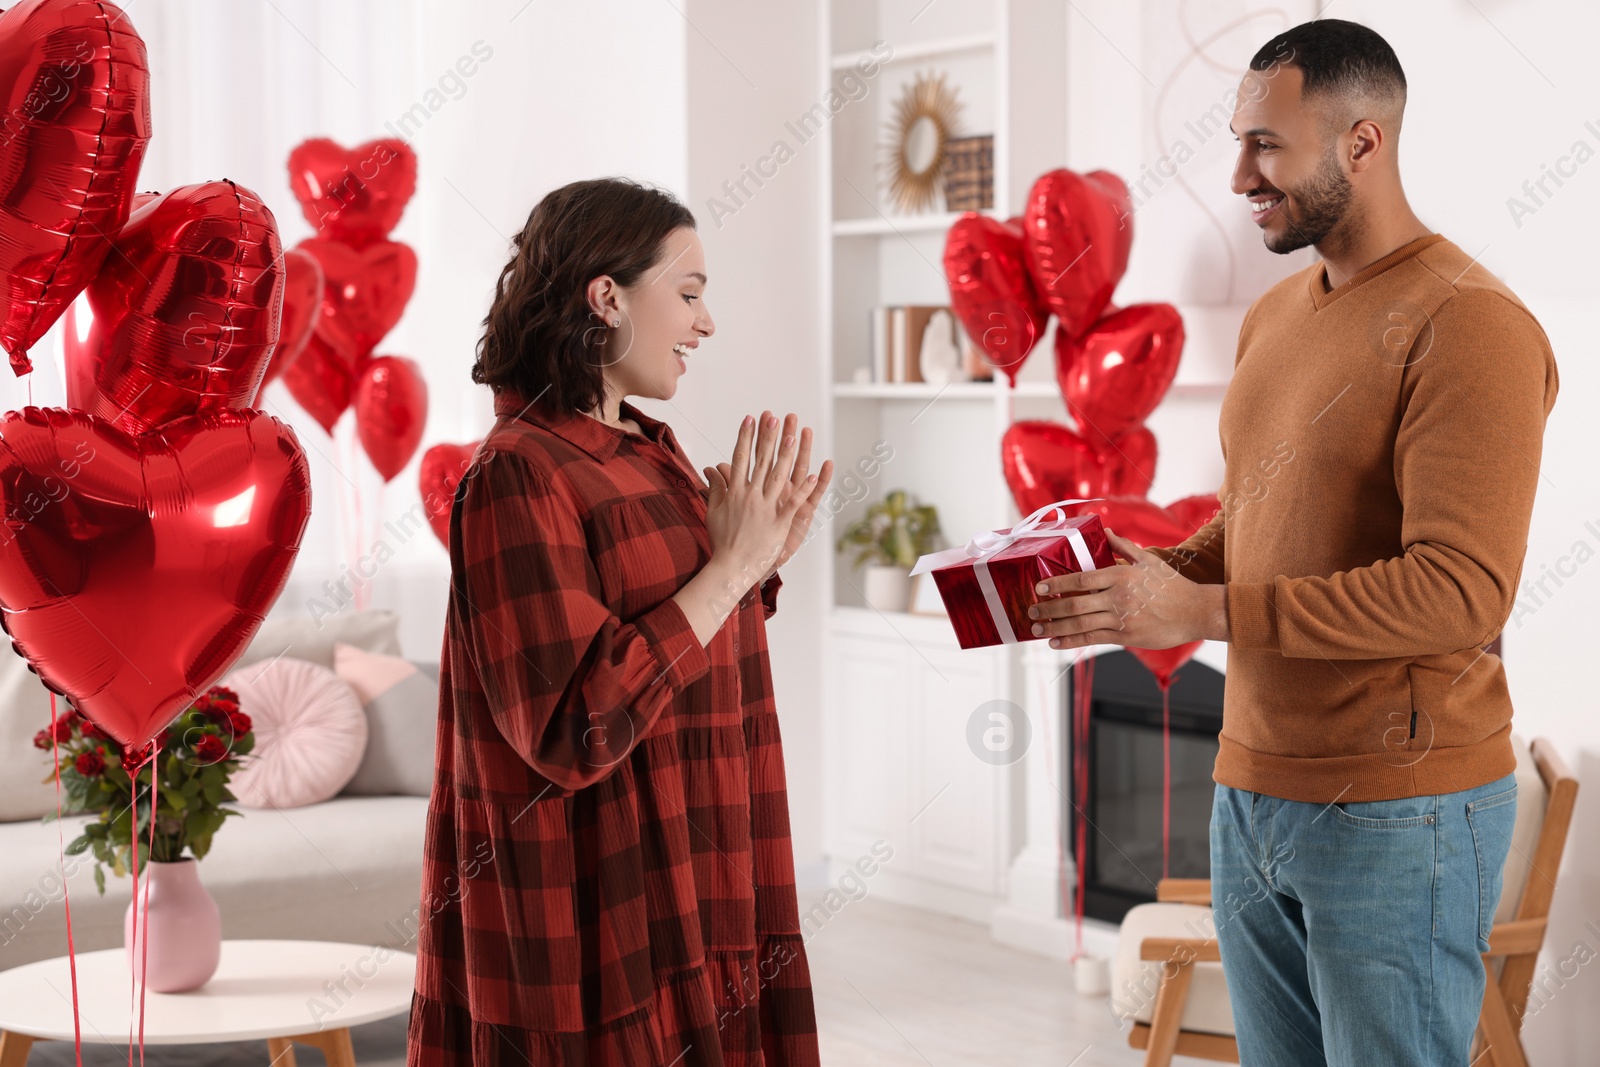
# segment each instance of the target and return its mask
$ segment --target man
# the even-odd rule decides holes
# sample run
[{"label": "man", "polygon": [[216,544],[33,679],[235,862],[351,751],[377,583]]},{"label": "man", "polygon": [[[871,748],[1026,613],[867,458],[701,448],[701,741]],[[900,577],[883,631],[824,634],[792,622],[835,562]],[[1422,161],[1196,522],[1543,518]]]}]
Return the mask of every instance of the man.
[{"label": "man", "polygon": [[1128,565],[1047,580],[1033,611],[1056,648],[1108,643],[1160,648],[1203,637],[1231,642],[1211,830],[1214,912],[1242,1060],[1245,1065],[1465,1066],[1486,980],[1480,957],[1498,900],[1516,800],[1508,689],[1500,659],[1483,651],[1508,620],[1523,563],[1545,422],[1558,388],[1553,355],[1542,328],[1504,284],[1414,214],[1401,187],[1397,150],[1407,86],[1393,49],[1370,28],[1329,18],[1286,30],[1255,55],[1231,123],[1241,149],[1230,187],[1247,198],[1268,250],[1281,254],[1314,245],[1323,261],[1274,285],[1246,313],[1219,427],[1226,463],[1221,512],[1181,547],[1148,551],[1113,537]]}]

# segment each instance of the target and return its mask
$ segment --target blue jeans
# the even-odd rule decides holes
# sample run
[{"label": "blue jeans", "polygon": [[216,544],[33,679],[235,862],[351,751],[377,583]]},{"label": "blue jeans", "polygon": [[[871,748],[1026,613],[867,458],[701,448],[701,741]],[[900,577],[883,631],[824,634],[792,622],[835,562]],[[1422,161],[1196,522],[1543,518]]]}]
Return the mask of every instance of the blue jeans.
[{"label": "blue jeans", "polygon": [[1290,801],[1217,784],[1210,830],[1213,911],[1243,1067],[1465,1067],[1482,1002],[1486,974],[1481,959],[1499,900],[1516,807],[1515,776],[1459,792],[1384,801],[1320,804]]}]

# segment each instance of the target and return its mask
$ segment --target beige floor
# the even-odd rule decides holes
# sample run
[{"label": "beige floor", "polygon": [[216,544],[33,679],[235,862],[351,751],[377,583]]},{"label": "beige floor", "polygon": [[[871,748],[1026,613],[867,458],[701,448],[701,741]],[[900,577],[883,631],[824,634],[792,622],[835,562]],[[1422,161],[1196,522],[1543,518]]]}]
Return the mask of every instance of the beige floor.
[{"label": "beige floor", "polygon": [[[822,1063],[835,1067],[1138,1067],[1143,1054],[1128,1047],[1103,998],[1082,998],[1073,993],[1067,964],[996,945],[982,926],[878,901],[870,897],[846,905],[813,933],[807,945],[818,1012]],[[226,1045],[148,1048],[146,1067],[260,1067],[267,1062],[264,1041]],[[404,1017],[352,1029],[357,1062],[364,1067],[405,1067],[405,1021]],[[70,1042],[37,1045],[28,1067],[70,1067],[74,1061]],[[126,1048],[85,1046],[85,1067],[106,1067],[126,1063]],[[322,1063],[320,1053],[305,1048],[297,1053],[303,1067]],[[1180,1058],[1177,1063],[1192,1067],[1205,1061]]]},{"label": "beige floor", "polygon": [[[997,1064],[1031,1067],[1138,1067],[1144,1053],[1130,1048],[1103,998],[1083,998],[1073,992],[1068,964],[997,945],[983,926],[867,898],[844,907],[808,940],[823,1063],[832,1067],[992,1067]],[[1205,1063],[1180,1057],[1177,1064]]]}]

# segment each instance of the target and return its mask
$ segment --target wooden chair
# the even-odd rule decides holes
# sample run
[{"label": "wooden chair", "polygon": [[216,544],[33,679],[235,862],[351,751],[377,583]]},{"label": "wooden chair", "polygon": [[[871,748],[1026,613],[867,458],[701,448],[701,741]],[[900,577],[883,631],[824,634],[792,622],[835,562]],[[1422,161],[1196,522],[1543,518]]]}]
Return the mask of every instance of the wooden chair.
[{"label": "wooden chair", "polygon": [[[1213,924],[1210,881],[1198,879],[1162,879],[1156,903],[1135,906],[1124,919],[1112,972],[1113,1008],[1133,1021],[1128,1044],[1146,1050],[1145,1067],[1169,1067],[1175,1054],[1238,1064],[1234,1025]],[[1490,950],[1483,954],[1487,982],[1471,1059],[1473,1067],[1528,1067],[1519,1034],[1548,918],[1555,878],[1569,831],[1578,785],[1548,739],[1536,738],[1529,747],[1513,736],[1517,755],[1518,809],[1503,879],[1503,890],[1490,935]]]}]

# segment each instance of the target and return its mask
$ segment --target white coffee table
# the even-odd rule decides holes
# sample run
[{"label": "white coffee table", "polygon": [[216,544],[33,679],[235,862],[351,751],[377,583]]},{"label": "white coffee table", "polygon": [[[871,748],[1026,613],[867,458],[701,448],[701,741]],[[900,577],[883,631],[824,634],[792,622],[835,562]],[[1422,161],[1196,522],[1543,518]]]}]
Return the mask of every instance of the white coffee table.
[{"label": "white coffee table", "polygon": [[[224,942],[217,973],[200,989],[180,994],[147,993],[144,1012],[144,1038],[146,1045],[193,1044],[265,1039],[273,1067],[294,1067],[294,1042],[321,1048],[329,1067],[355,1067],[349,1028],[410,1011],[416,960],[414,955],[365,945],[315,941],[242,940]],[[0,1067],[21,1067],[38,1040],[73,1040],[72,988],[66,956],[0,971]],[[131,981],[125,950],[120,948],[77,955],[77,971],[82,1041],[125,1045],[129,1038]],[[137,1041],[138,1005],[134,999],[132,1013]]]}]

